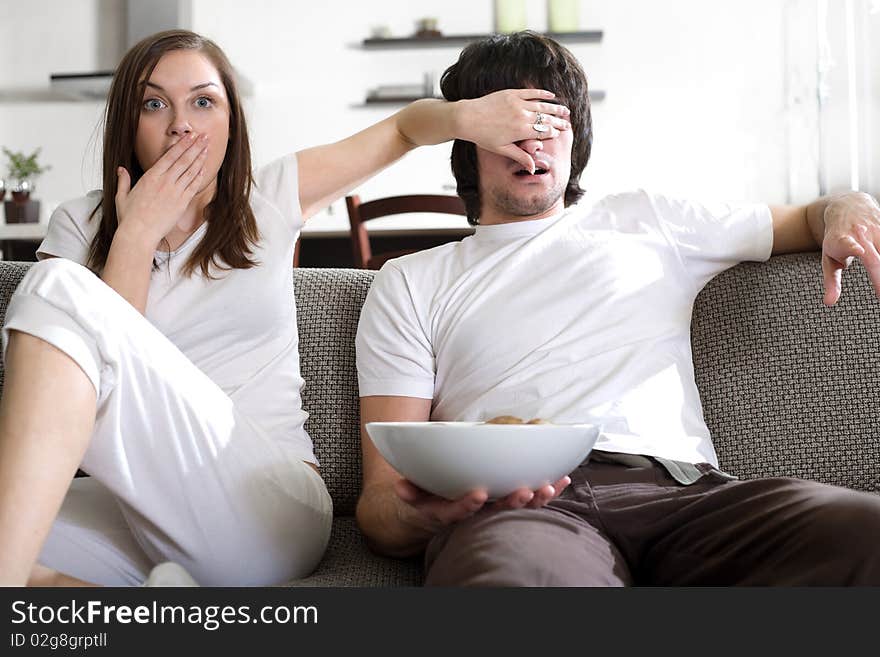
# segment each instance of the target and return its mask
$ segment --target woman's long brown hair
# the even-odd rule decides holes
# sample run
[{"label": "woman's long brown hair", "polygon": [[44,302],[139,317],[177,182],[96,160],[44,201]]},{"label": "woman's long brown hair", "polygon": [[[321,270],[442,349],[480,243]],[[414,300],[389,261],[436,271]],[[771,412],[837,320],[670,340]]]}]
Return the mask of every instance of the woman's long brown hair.
[{"label": "woman's long brown hair", "polygon": [[259,233],[249,201],[253,181],[248,133],[232,66],[223,52],[215,43],[193,32],[182,30],[172,30],[155,34],[142,40],[128,51],[117,68],[108,96],[105,118],[103,149],[103,198],[90,216],[92,221],[101,209],[101,223],[90,248],[88,266],[99,274],[106,263],[112,241],[118,226],[115,198],[117,190],[117,169],[120,165],[128,170],[133,188],[144,173],[136,157],[134,147],[146,83],[161,57],[167,52],[184,49],[197,50],[208,58],[219,72],[228,98],[230,111],[229,141],[225,158],[218,173],[216,194],[205,210],[207,229],[205,236],[184,265],[183,275],[191,275],[198,266],[205,277],[212,278],[209,267],[212,263],[219,269],[249,268],[259,264],[251,259],[252,248],[259,240]]}]

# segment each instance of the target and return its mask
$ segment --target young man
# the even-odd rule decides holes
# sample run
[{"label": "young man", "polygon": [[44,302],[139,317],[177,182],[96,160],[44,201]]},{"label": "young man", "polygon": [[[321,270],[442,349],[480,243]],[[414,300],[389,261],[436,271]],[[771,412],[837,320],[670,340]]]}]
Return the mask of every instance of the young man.
[{"label": "young man", "polygon": [[450,100],[479,97],[500,88],[528,86],[550,90],[570,111],[571,130],[545,140],[543,117],[531,115],[536,137],[518,143],[533,159],[536,171],[462,141],[453,144],[452,167],[476,233],[474,237],[388,262],[376,277],[362,312],[356,346],[363,421],[482,421],[500,414],[602,424],[602,434],[589,460],[559,482],[536,491],[520,490],[492,505],[480,489],[452,502],[434,497],[402,479],[378,453],[362,428],[364,479],[357,514],[360,527],[376,550],[396,557],[426,551],[427,584],[469,585],[880,584],[880,496],[794,479],[739,480],[719,470],[694,380],[689,329],[694,299],[711,277],[743,260],[764,261],[772,254],[822,249],[827,305],[837,302],[841,273],[854,256],[861,258],[880,294],[880,209],[870,196],[856,193],[818,200],[806,207],[706,206],[642,192],[610,196],[591,208],[572,206],[583,193],[577,182],[589,158],[591,139],[587,84],[581,67],[567,50],[545,37],[523,32],[469,45],[442,79],[443,94]]}]

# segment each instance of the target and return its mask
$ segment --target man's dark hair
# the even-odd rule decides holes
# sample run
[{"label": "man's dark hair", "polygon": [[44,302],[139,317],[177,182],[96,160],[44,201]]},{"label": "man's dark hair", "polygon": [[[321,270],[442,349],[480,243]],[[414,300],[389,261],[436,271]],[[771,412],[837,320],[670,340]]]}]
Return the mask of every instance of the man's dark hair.
[{"label": "man's dark hair", "polygon": [[[573,135],[570,177],[564,193],[564,203],[566,207],[578,201],[585,192],[579,185],[579,179],[590,157],[592,141],[591,118],[587,79],[582,68],[570,51],[551,39],[530,31],[525,31],[506,35],[495,35],[468,45],[461,53],[457,62],[446,70],[441,79],[441,91],[448,101],[478,98],[499,90],[514,88],[534,88],[547,90],[556,94],[556,100],[569,108]],[[457,193],[465,203],[469,224],[478,224],[481,204],[476,149],[473,143],[455,139],[452,150],[451,165],[457,184]]]}]

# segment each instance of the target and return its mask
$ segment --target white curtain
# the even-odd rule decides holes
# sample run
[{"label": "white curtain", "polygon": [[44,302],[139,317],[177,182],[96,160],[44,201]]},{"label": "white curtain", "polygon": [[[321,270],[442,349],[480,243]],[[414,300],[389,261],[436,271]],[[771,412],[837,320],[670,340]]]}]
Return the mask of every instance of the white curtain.
[{"label": "white curtain", "polygon": [[818,195],[853,189],[880,195],[880,0],[787,0],[785,28],[787,123],[789,174],[788,196],[790,202],[804,202]]}]

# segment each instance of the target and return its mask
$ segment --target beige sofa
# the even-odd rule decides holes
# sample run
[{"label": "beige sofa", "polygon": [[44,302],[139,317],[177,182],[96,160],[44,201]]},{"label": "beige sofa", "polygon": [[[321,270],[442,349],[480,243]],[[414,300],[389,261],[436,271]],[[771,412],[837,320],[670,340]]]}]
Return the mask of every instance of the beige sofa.
[{"label": "beige sofa", "polygon": [[[863,267],[858,262],[845,274],[842,299],[833,309],[822,306],[822,275],[818,253],[774,257],[766,264],[743,263],[714,278],[698,296],[692,323],[692,343],[697,381],[702,398],[705,417],[715,441],[722,468],[744,478],[774,475],[795,476],[880,493],[880,308]],[[294,269],[304,390],[303,402],[310,415],[308,424],[336,510],[331,542],[324,559],[311,577],[287,583],[294,586],[396,586],[421,584],[421,559],[397,560],[372,555],[358,532],[353,515],[361,478],[354,340],[360,309],[375,273],[359,269]],[[0,262],[0,315],[5,315],[6,302],[30,263]]]}]

